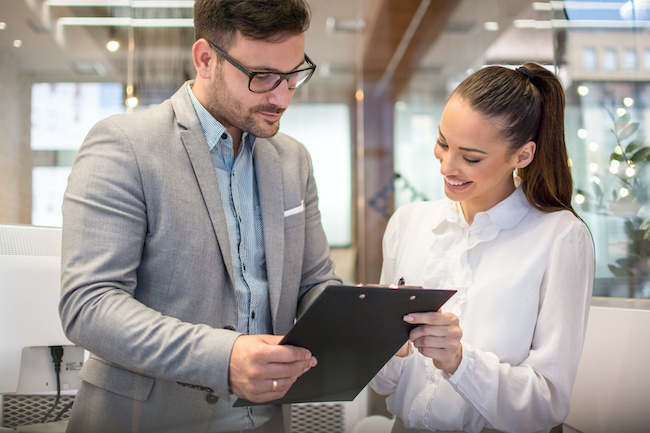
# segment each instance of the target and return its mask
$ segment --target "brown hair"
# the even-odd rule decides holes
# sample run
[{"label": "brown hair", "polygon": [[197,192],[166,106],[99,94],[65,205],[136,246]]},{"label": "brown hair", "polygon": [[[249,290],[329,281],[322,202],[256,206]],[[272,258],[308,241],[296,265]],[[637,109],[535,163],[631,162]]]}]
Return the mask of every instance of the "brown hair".
[{"label": "brown hair", "polygon": [[309,7],[305,0],[196,0],[194,7],[195,39],[205,38],[225,51],[232,45],[238,32],[245,38],[255,40],[275,40],[280,41],[289,36],[303,33],[308,29],[311,17]]},{"label": "brown hair", "polygon": [[511,152],[514,153],[526,143],[533,140],[537,145],[533,160],[527,167],[518,169],[517,174],[522,180],[521,186],[530,204],[541,211],[548,212],[559,210],[568,210],[576,214],[571,204],[573,185],[565,142],[564,125],[565,95],[561,84],[556,75],[536,63],[527,63],[516,70],[498,66],[485,67],[465,79],[454,91],[452,95],[460,98],[471,105],[473,109],[485,117],[495,120],[500,127],[501,134],[509,143]]}]

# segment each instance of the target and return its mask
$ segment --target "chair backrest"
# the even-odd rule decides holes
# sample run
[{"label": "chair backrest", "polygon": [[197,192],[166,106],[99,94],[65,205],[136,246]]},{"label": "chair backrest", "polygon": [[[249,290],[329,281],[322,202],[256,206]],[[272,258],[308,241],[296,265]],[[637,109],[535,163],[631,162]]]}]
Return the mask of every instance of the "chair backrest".
[{"label": "chair backrest", "polygon": [[597,433],[626,432],[646,432],[650,423],[650,299],[593,298],[584,346],[576,380],[571,399],[571,410],[564,424],[582,432]]}]

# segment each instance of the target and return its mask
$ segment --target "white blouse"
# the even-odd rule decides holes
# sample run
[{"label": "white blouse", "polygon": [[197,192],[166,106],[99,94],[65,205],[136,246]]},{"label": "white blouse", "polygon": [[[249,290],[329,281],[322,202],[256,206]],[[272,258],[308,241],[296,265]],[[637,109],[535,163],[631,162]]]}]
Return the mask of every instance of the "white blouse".
[{"label": "white blouse", "polygon": [[586,225],[568,211],[544,213],[532,208],[519,187],[512,195],[486,212],[477,213],[471,227],[465,221],[459,203],[447,200],[413,203],[400,207],[390,219],[383,241],[384,257],[381,280],[385,284],[397,284],[402,277],[405,284],[459,291],[441,308],[458,316],[462,332],[462,360],[456,372],[449,378],[434,366],[431,360],[411,348],[406,358],[393,357],[371,382],[372,389],[386,396],[388,410],[399,417],[407,428],[479,432],[484,428],[517,433],[547,431],[563,422],[569,411],[570,395],[575,378],[586,328],[594,277],[594,256],[592,239]]}]

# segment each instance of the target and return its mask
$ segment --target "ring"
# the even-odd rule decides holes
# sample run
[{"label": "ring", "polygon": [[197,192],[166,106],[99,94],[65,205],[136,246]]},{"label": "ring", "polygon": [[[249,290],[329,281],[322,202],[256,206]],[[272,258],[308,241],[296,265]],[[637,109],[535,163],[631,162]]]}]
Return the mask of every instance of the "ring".
[{"label": "ring", "polygon": [[273,386],[272,384],[272,392],[275,392],[276,391],[278,387],[278,383],[277,380],[274,379],[272,382]]}]

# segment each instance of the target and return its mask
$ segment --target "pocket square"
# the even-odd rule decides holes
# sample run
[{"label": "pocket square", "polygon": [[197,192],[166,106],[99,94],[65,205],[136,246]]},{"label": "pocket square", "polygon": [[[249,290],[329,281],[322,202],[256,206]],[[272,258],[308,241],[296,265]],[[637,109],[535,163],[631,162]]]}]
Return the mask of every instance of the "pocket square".
[{"label": "pocket square", "polygon": [[284,212],[284,216],[285,218],[302,212],[304,211],[304,200],[302,200],[300,205],[294,208],[289,209],[285,211]]}]

